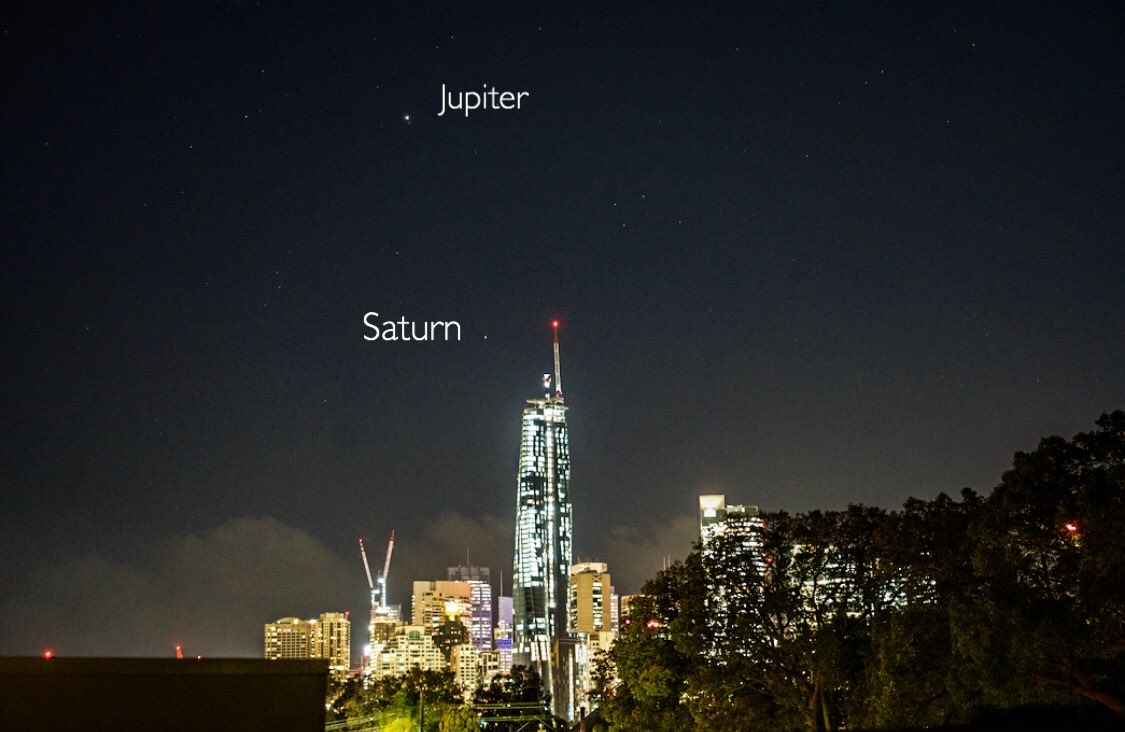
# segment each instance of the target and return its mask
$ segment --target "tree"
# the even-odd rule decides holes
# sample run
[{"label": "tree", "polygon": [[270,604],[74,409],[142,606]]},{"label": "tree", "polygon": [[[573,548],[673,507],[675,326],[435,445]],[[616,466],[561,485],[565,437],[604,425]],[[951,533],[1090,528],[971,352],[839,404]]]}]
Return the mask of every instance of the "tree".
[{"label": "tree", "polygon": [[611,659],[622,682],[606,698],[601,708],[610,727],[629,730],[673,731],[688,728],[691,722],[690,714],[682,699],[687,688],[687,679],[690,656],[676,647],[670,626],[677,621],[682,603],[698,596],[702,591],[702,579],[697,563],[690,568],[678,562],[645,583],[640,596],[636,597],[620,627],[620,634],[611,652]]},{"label": "tree", "polygon": [[976,700],[976,685],[965,683],[966,665],[954,655],[951,638],[951,614],[978,591],[980,583],[972,569],[969,528],[981,506],[981,499],[970,489],[963,489],[961,503],[942,493],[934,501],[907,500],[902,511],[890,514],[875,537],[877,583],[886,597],[886,605],[873,619],[871,630],[872,647],[863,683],[851,705],[851,719],[862,726],[883,727],[937,726],[964,719],[962,712]]},{"label": "tree", "polygon": [[538,672],[522,665],[515,665],[509,674],[496,676],[491,679],[488,685],[478,688],[475,695],[475,703],[482,712],[482,720],[487,721],[488,729],[505,730],[524,729],[529,721],[550,718],[550,693],[545,690]]},{"label": "tree", "polygon": [[514,665],[509,674],[494,676],[487,686],[480,687],[476,692],[475,701],[479,704],[542,702],[545,706],[550,704],[550,694],[544,689],[538,672],[531,668],[521,665]]},{"label": "tree", "polygon": [[972,609],[980,620],[959,638],[979,670],[986,701],[995,705],[1064,702],[1075,696],[1125,713],[1125,490],[1125,411],[1101,415],[1097,431],[1079,434],[1070,442],[1058,437],[1044,438],[1033,453],[1016,453],[1012,466],[988,499],[975,529],[974,567],[987,586]]},{"label": "tree", "polygon": [[461,706],[461,691],[451,671],[423,670],[415,666],[403,675],[368,680],[366,684],[360,679],[349,681],[329,714],[337,720],[377,720],[382,725],[411,723],[417,725],[416,719],[424,696],[426,711],[427,729],[437,730],[446,708]]},{"label": "tree", "polygon": [[476,712],[470,708],[452,706],[445,709],[439,724],[439,732],[478,732],[480,728]]},{"label": "tree", "polygon": [[958,502],[943,494],[931,501],[909,499],[899,513],[854,505],[844,511],[766,514],[756,533],[729,529],[649,581],[633,604],[610,655],[599,663],[595,674],[604,718],[617,730],[810,729],[920,727],[972,722],[982,713],[1018,721],[1053,704],[1070,720],[1097,720],[1095,704],[1123,715],[1125,695],[1125,412],[1115,412],[1098,419],[1098,430],[1067,440],[1046,437],[1033,453],[1018,453],[996,489],[986,499],[965,488]]}]

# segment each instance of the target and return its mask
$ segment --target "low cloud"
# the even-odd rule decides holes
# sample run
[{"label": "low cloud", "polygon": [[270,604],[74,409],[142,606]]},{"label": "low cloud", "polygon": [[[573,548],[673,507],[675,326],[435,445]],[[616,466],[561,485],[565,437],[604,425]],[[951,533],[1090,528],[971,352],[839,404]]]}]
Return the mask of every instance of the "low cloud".
[{"label": "low cloud", "polygon": [[514,544],[514,526],[511,520],[489,515],[475,518],[453,513],[443,513],[427,529],[426,534],[428,541],[451,556],[451,565],[463,564],[468,550],[468,558],[473,564],[501,568],[506,564],[510,565]]},{"label": "low cloud", "polygon": [[[170,656],[180,644],[187,654],[214,657],[262,657],[262,624],[284,616],[313,617],[324,611],[353,611],[353,654],[357,654],[365,641],[367,602],[366,582],[357,556],[340,556],[307,531],[266,516],[235,518],[200,533],[175,535],[155,542],[145,554],[122,559],[93,553],[57,563],[15,568],[4,578],[0,612],[6,632],[0,635],[0,655],[34,655],[49,647],[66,656]],[[410,583],[414,580],[445,579],[447,567],[469,561],[491,569],[493,587],[498,589],[502,573],[505,594],[510,594],[514,526],[510,519],[445,512],[436,515],[418,530],[398,537],[391,569],[392,603],[401,605],[407,619],[410,612]],[[666,522],[642,526],[619,524],[603,536],[601,560],[607,561],[620,594],[634,593],[663,566],[665,560],[681,560],[690,550],[699,530],[694,516],[680,516]],[[382,570],[383,545],[368,553],[374,574]]]},{"label": "low cloud", "polygon": [[217,657],[261,657],[263,623],[288,615],[311,617],[324,611],[347,609],[353,577],[349,567],[307,531],[283,524],[271,517],[233,519],[203,533],[170,537],[156,543],[150,553],[121,561],[91,554],[56,565],[30,568],[24,591],[4,609],[6,626],[18,630],[18,638],[6,638],[0,653],[27,654],[49,647],[64,655],[171,656],[175,645],[183,645],[186,653]]},{"label": "low cloud", "polygon": [[698,519],[691,515],[676,516],[667,521],[645,526],[617,525],[610,530],[606,544],[606,560],[618,594],[632,594],[638,592],[645,581],[651,578],[664,567],[665,562],[682,561],[691,550],[693,542],[698,538]]},{"label": "low cloud", "polygon": [[[417,534],[401,534],[397,537],[391,568],[390,603],[401,604],[404,618],[410,618],[410,597],[412,582],[416,580],[446,580],[448,567],[465,564],[467,558],[473,565],[489,567],[495,594],[498,589],[502,573],[506,595],[510,593],[514,528],[511,521],[487,514],[477,517],[454,512],[441,512],[421,527]],[[373,555],[368,554],[373,563],[372,572],[381,571],[384,553],[382,545]]]}]

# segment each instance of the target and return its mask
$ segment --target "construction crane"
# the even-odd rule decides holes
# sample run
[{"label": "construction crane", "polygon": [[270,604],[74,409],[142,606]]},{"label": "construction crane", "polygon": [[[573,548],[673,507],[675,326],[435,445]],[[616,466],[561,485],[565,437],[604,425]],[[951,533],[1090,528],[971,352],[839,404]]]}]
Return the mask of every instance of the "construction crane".
[{"label": "construction crane", "polygon": [[389,540],[382,574],[379,578],[380,590],[380,611],[384,616],[388,614],[389,608],[387,602],[387,580],[394,544],[394,530],[392,529],[391,535]]},{"label": "construction crane", "polygon": [[377,581],[373,579],[362,538],[358,540],[360,550],[371,595],[371,618],[373,623],[377,616],[386,616],[390,613],[387,601],[387,580],[394,544],[394,530],[392,530],[388,545],[382,574],[378,576]]},{"label": "construction crane", "polygon": [[358,539],[359,547],[365,570],[371,595],[371,607],[372,619],[374,619],[375,611],[378,605],[376,588],[373,581],[365,551],[362,538]]}]

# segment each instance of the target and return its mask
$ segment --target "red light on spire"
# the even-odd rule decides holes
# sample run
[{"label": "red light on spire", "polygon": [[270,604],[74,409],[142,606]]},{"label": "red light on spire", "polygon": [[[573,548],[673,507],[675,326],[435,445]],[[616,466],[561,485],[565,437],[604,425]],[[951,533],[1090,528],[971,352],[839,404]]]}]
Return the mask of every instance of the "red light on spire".
[{"label": "red light on spire", "polygon": [[560,399],[562,398],[560,356],[558,332],[559,320],[552,320],[554,344],[554,361],[555,371],[554,376],[555,396]]}]

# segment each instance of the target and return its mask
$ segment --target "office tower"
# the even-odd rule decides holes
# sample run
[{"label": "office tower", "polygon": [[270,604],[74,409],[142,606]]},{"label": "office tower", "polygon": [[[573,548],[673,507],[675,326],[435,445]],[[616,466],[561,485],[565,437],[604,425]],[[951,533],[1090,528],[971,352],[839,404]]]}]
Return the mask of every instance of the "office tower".
[{"label": "office tower", "polygon": [[304,620],[294,617],[287,617],[264,625],[264,658],[269,659],[324,659],[329,661],[329,674],[337,681],[345,680],[350,670],[350,622],[346,613],[321,613],[319,620]]},{"label": "office tower", "polygon": [[512,637],[513,615],[513,603],[511,597],[501,596],[498,599],[498,617],[494,634],[494,640],[497,653],[498,672],[502,674],[510,674],[512,665]]},{"label": "office tower", "polygon": [[315,622],[302,620],[295,617],[287,617],[264,625],[264,658],[269,659],[308,659],[314,657],[314,644]]},{"label": "office tower", "polygon": [[437,581],[414,581],[412,597],[412,625],[424,627],[428,635],[433,633],[447,618],[454,616],[469,629],[472,615],[472,587],[465,582],[435,580]]},{"label": "office tower", "polygon": [[[737,621],[736,614],[730,610],[732,597],[739,596],[752,598],[748,602],[760,602],[766,580],[767,564],[762,534],[764,525],[757,506],[726,504],[724,494],[699,496],[701,554],[707,575],[706,582],[707,592],[703,604],[708,608],[707,621],[711,637],[707,653],[714,654],[730,636],[732,627]],[[717,575],[712,574],[712,564],[717,561],[735,573],[733,578],[728,571]],[[733,564],[728,561],[732,557],[737,558]]]},{"label": "office tower", "polygon": [[573,633],[581,632],[589,634],[611,631],[614,614],[611,607],[612,597],[611,577],[606,563],[594,562],[585,562],[572,565],[569,581],[569,622],[568,629]]},{"label": "office tower", "polygon": [[572,510],[570,494],[570,457],[565,405],[562,391],[557,320],[554,327],[554,384],[549,373],[544,375],[544,398],[529,400],[523,411],[518,468],[513,586],[513,664],[529,666],[538,671],[545,687],[551,691],[554,713],[566,719],[574,718],[573,694],[574,668],[573,642],[567,631],[567,585],[572,556]]},{"label": "office tower", "polygon": [[572,565],[568,584],[569,631],[576,639],[576,695],[579,705],[590,709],[588,693],[592,685],[592,669],[598,653],[608,651],[616,637],[613,628],[614,612],[612,608],[613,596],[611,580],[607,564],[596,562],[585,562]]},{"label": "office tower", "polygon": [[471,590],[472,611],[469,624],[470,632],[470,642],[482,652],[493,649],[492,622],[492,593],[489,567],[466,566],[448,567],[448,580],[469,583]]},{"label": "office tower", "polygon": [[335,681],[344,681],[350,672],[351,648],[350,621],[346,613],[330,612],[321,614],[315,624],[314,637],[314,658],[329,660],[329,674]]},{"label": "office tower", "polygon": [[704,554],[708,554],[708,546],[716,537],[723,536],[734,537],[742,547],[751,552],[756,557],[755,564],[760,578],[764,577],[767,567],[762,536],[764,525],[757,505],[727,505],[723,494],[699,496],[700,538]]}]

